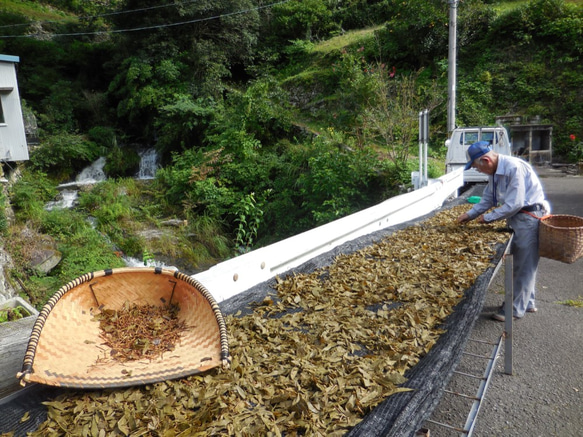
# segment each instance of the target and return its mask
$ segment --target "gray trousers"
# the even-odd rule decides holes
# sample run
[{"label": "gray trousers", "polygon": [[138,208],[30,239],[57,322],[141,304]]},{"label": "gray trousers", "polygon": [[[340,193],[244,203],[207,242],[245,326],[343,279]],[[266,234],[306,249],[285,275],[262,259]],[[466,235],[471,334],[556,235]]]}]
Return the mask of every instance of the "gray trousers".
[{"label": "gray trousers", "polygon": [[513,243],[511,248],[513,256],[513,312],[515,317],[523,317],[527,308],[531,308],[535,307],[535,298],[536,292],[535,288],[536,278],[539,260],[539,227],[540,221],[537,217],[542,217],[544,214],[543,210],[532,213],[536,218],[526,213],[519,213],[507,220],[509,225],[513,229],[514,233]]}]

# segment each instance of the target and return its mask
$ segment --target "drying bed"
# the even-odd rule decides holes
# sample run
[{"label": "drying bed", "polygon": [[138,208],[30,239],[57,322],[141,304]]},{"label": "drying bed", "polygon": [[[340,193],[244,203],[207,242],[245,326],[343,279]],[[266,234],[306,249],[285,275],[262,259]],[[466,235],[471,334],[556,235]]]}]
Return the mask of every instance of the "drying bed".
[{"label": "drying bed", "polygon": [[[232,360],[231,370],[217,370],[203,375],[122,390],[91,391],[54,391],[38,388],[0,407],[4,423],[0,423],[0,431],[27,430],[38,436],[51,431],[83,432],[120,430],[129,433],[144,431],[203,433],[254,435],[272,433],[283,435],[412,435],[431,413],[459,359],[469,332],[481,310],[486,290],[495,266],[501,258],[510,234],[494,225],[456,225],[455,218],[465,206],[450,205],[433,215],[349,242],[293,270],[221,303],[221,308],[226,317]],[[29,422],[19,423],[24,410],[28,411]],[[48,407],[39,403],[51,399]]]}]

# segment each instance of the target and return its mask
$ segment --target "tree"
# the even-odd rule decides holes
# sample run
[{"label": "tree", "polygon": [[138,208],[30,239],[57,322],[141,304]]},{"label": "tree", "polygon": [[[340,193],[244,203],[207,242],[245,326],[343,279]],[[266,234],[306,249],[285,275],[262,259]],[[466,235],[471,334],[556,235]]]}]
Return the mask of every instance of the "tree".
[{"label": "tree", "polygon": [[419,80],[421,73],[397,75],[392,76],[383,69],[378,69],[375,75],[378,85],[374,99],[370,100],[362,116],[363,131],[368,142],[379,145],[387,158],[394,163],[397,169],[405,170],[418,135],[418,114],[420,110],[425,109],[433,110],[443,99],[442,94],[439,90],[434,80],[424,87],[420,86]]}]

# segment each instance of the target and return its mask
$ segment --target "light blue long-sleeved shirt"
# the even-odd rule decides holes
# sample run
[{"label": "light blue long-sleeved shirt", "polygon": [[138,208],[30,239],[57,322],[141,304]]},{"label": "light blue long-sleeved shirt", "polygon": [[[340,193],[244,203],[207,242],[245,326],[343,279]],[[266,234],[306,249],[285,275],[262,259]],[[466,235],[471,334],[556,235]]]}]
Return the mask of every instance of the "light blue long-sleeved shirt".
[{"label": "light blue long-sleeved shirt", "polygon": [[[468,212],[470,219],[474,219],[494,206],[495,209],[484,215],[484,220],[488,222],[510,218],[519,212],[522,208],[533,205],[538,204],[547,206],[541,182],[532,167],[526,162],[520,158],[503,155],[498,155],[498,164],[495,174],[489,176],[489,181],[481,197],[481,201]],[[497,205],[494,205],[494,185],[496,189]]]}]

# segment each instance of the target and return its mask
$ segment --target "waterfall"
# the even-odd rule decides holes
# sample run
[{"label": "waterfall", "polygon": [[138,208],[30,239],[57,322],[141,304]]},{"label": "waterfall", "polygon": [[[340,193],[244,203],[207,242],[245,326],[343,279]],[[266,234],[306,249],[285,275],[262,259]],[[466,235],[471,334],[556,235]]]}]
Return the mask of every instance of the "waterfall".
[{"label": "waterfall", "polygon": [[84,184],[90,184],[99,182],[104,181],[106,177],[103,169],[106,162],[106,157],[101,157],[87,167],[82,170],[80,174],[76,178],[76,183],[81,185]]},{"label": "waterfall", "polygon": [[78,198],[78,187],[81,185],[85,185],[97,183],[107,179],[103,170],[106,161],[105,157],[101,157],[90,165],[83,169],[74,182],[72,182],[61,184],[57,187],[60,191],[56,199],[47,203],[44,208],[49,211],[55,209],[67,209],[74,206]]},{"label": "waterfall", "polygon": [[77,200],[78,196],[78,190],[64,189],[59,194],[56,199],[56,200],[48,202],[45,207],[46,211],[50,211],[54,209],[67,209],[73,207],[73,206]]},{"label": "waterfall", "polygon": [[[106,176],[103,170],[106,162],[106,157],[101,157],[83,169],[76,178],[74,182],[62,183],[58,187],[61,191],[55,200],[47,203],[45,207],[46,210],[70,208],[74,206],[78,196],[78,186],[85,185],[95,184],[106,180]],[[142,179],[153,179],[158,168],[158,156],[155,149],[144,149],[139,152],[140,158],[140,162],[139,171],[135,178]]]},{"label": "waterfall", "polygon": [[106,180],[106,176],[103,170],[106,162],[106,157],[101,157],[95,161],[91,164],[83,169],[76,178],[74,182],[70,182],[61,184],[57,187],[60,189],[71,187],[75,188],[81,185],[88,185],[98,183]]},{"label": "waterfall", "polygon": [[133,257],[125,256],[125,254],[122,258],[128,267],[158,267],[170,269],[174,270],[178,270],[178,268],[174,266],[170,266],[160,261],[152,259],[146,261]]},{"label": "waterfall", "polygon": [[139,179],[153,179],[155,175],[158,168],[158,156],[156,150],[151,148],[152,149],[145,149],[138,152],[140,156],[140,162],[139,171],[136,177]]}]

